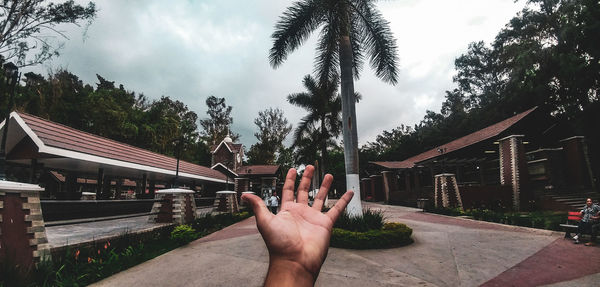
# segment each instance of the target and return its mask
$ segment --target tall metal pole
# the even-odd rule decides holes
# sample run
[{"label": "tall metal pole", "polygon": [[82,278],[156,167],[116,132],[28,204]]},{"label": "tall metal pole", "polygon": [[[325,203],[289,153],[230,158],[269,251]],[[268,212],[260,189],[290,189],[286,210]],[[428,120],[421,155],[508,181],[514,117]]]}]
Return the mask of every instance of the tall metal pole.
[{"label": "tall metal pole", "polygon": [[7,180],[6,173],[6,145],[8,134],[8,128],[10,117],[11,110],[14,104],[14,100],[15,86],[18,80],[18,70],[17,66],[12,63],[8,63],[4,65],[5,75],[5,83],[4,87],[9,87],[10,89],[9,102],[6,109],[2,140],[0,144],[0,180]]}]

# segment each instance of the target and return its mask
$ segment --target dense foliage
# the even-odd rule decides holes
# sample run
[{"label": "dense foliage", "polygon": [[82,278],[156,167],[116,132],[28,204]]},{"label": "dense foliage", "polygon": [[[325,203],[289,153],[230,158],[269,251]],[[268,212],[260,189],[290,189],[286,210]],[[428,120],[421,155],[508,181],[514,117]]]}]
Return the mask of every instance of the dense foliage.
[{"label": "dense foliage", "polygon": [[[198,125],[198,116],[183,103],[165,96],[151,102],[146,96],[125,89],[123,85],[116,86],[114,82],[97,75],[98,81],[95,86],[85,84],[75,75],[65,70],[59,70],[45,78],[39,74],[25,73],[24,85],[17,85],[15,96],[15,110],[28,113],[78,129],[135,146],[175,157],[178,143],[182,145],[181,159],[204,165],[210,165],[209,147],[199,138]],[[6,93],[0,93],[0,106],[5,107],[9,105]]]},{"label": "dense foliage", "polygon": [[248,156],[248,164],[275,164],[275,163],[280,155],[286,156],[285,152],[283,142],[292,129],[292,125],[288,123],[287,119],[285,118],[282,110],[278,108],[269,108],[259,112],[259,116],[253,121],[258,128],[258,132],[254,133],[255,137],[257,138],[258,142],[252,145],[246,155]]},{"label": "dense foliage", "polygon": [[58,55],[62,44],[58,39],[68,39],[56,26],[63,24],[73,24],[77,25],[84,22],[89,26],[96,15],[97,10],[94,3],[90,2],[85,6],[77,4],[72,0],[59,3],[43,0],[32,0],[28,1],[16,0],[5,0],[0,5],[0,58],[4,61],[13,61],[18,66],[23,66],[39,64]]},{"label": "dense foliage", "polygon": [[586,136],[591,150],[590,155],[597,166],[600,161],[600,136],[595,130],[595,123],[600,122],[600,104],[599,100],[600,78],[600,46],[596,44],[600,34],[600,2],[587,0],[530,0],[525,8],[512,19],[497,35],[494,41],[489,45],[483,42],[471,43],[467,52],[456,59],[455,64],[457,73],[453,81],[458,85],[454,90],[446,92],[446,98],[439,113],[428,111],[422,121],[413,127],[400,126],[392,131],[384,131],[375,141],[362,147],[360,160],[401,160],[477,130],[535,106],[541,111],[554,117],[558,122],[571,127],[572,133]]}]

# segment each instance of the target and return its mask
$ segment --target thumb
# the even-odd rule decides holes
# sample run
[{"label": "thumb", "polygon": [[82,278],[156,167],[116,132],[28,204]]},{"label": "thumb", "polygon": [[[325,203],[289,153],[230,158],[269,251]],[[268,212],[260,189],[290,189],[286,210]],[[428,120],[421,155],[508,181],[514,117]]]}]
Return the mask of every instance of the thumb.
[{"label": "thumb", "polygon": [[263,200],[259,197],[253,194],[243,194],[241,198],[244,201],[248,202],[252,208],[257,218],[257,220],[266,219],[271,213],[267,208]]}]

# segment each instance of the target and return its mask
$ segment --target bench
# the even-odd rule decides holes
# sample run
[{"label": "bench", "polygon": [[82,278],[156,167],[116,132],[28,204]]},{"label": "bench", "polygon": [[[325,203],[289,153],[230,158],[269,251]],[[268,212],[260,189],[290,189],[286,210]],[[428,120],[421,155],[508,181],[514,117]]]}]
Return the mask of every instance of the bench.
[{"label": "bench", "polygon": [[577,224],[581,219],[582,217],[580,212],[570,212],[572,211],[568,212],[567,222],[564,224],[560,224],[560,226],[564,228],[566,230],[565,237],[566,238],[572,238],[571,234],[571,230],[577,230],[578,226]]}]

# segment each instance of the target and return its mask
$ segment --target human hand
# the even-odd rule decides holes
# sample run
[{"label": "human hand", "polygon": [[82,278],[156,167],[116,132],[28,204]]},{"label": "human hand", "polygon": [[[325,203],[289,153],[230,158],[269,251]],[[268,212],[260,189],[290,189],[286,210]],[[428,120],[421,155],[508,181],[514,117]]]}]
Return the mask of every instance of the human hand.
[{"label": "human hand", "polygon": [[312,286],[327,255],[332,228],[334,223],[354,195],[353,191],[347,191],[325,215],[321,211],[325,198],[333,180],[330,174],[326,175],[316,196],[312,207],[308,205],[308,192],[315,167],[308,165],[305,170],[297,191],[297,199],[294,203],[294,187],[296,176],[296,169],[290,169],[287,174],[283,189],[281,209],[277,215],[272,214],[268,209],[260,197],[250,194],[243,194],[242,199],[248,201],[252,207],[256,216],[257,226],[269,251],[270,260],[269,269],[265,282],[265,286]]}]

